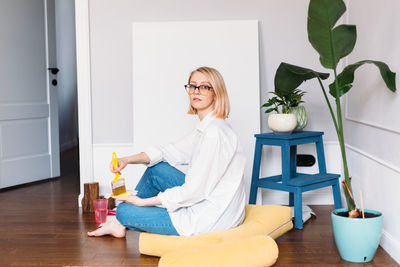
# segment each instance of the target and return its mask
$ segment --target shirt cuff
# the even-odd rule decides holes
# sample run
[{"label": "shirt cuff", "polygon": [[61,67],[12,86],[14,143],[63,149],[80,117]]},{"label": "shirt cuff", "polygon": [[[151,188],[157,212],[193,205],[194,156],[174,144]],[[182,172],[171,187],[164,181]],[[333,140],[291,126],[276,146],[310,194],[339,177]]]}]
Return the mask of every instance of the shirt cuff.
[{"label": "shirt cuff", "polygon": [[163,157],[163,154],[161,150],[156,147],[149,147],[143,151],[149,158],[151,163],[147,164],[147,167],[151,167],[157,164],[162,161]]},{"label": "shirt cuff", "polygon": [[168,198],[164,192],[160,192],[157,196],[158,200],[160,201],[162,206],[167,209],[168,212],[172,212],[178,208],[178,207],[169,201]]}]

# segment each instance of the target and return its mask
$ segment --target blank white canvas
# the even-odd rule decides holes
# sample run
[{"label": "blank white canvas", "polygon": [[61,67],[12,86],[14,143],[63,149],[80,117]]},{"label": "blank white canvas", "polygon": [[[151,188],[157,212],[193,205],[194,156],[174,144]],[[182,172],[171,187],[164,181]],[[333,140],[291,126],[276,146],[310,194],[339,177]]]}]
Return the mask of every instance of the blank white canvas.
[{"label": "blank white canvas", "polygon": [[254,148],[254,134],[260,133],[260,104],[259,71],[258,21],[210,21],[188,22],[161,22],[133,23],[133,139],[135,150],[140,151],[151,145],[165,144],[179,139],[186,134],[192,131],[198,122],[197,116],[187,114],[189,100],[184,88],[191,71],[201,66],[208,66],[216,68],[223,76],[227,87],[231,106],[231,112],[228,120],[239,137],[241,144],[245,149],[247,158],[245,174],[246,191],[249,192]]}]

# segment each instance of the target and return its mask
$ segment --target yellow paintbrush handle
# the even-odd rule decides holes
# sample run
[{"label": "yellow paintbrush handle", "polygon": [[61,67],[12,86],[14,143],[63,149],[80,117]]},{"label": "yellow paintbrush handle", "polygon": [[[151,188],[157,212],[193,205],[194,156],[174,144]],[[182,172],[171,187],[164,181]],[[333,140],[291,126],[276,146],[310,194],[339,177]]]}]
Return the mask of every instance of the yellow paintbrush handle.
[{"label": "yellow paintbrush handle", "polygon": [[[118,168],[118,160],[115,152],[113,152],[112,157],[113,168],[114,170]],[[117,173],[119,172],[115,173],[115,177],[113,181],[112,182],[116,181],[119,177],[119,173]]]}]

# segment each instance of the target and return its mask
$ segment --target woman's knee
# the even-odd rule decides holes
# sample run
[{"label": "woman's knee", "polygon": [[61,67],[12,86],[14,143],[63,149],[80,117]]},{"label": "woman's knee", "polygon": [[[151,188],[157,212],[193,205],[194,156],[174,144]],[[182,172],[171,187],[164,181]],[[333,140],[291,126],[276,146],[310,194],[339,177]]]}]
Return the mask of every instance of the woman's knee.
[{"label": "woman's knee", "polygon": [[147,171],[149,171],[152,176],[159,176],[166,173],[167,170],[175,167],[173,167],[169,164],[165,162],[161,162],[151,167],[147,168],[146,172]]},{"label": "woman's knee", "polygon": [[[182,185],[185,180],[185,174],[169,164],[165,162],[161,162],[151,167],[147,168],[143,176],[136,187],[136,190],[138,190],[138,196],[143,197],[149,197],[154,196],[158,194],[158,192],[162,192],[169,188]],[[156,192],[152,191],[150,194],[142,192],[143,188],[153,188]]]},{"label": "woman's knee", "polygon": [[[172,182],[173,186],[175,186],[183,184],[185,175],[184,173],[177,169],[173,166],[166,162],[161,162],[149,168],[150,174],[151,178],[152,176],[153,184],[155,179],[157,184],[158,183],[165,180],[165,181],[169,180],[167,184],[169,184]],[[171,181],[173,180],[177,180],[175,181]],[[174,184],[177,183],[179,184]]]},{"label": "woman's knee", "polygon": [[142,176],[141,180],[143,180],[143,179],[147,181],[152,179],[154,176],[161,177],[164,175],[165,175],[169,168],[175,168],[165,162],[161,162],[153,166],[147,168]]},{"label": "woman's knee", "polygon": [[143,174],[141,179],[147,179],[151,177],[151,167],[147,168],[146,168],[145,172]]}]

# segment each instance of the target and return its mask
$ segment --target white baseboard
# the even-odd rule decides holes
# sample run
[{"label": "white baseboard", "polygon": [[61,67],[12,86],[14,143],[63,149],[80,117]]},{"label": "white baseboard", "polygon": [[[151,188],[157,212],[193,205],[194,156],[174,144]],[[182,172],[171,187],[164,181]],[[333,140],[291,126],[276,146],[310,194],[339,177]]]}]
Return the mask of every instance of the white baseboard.
[{"label": "white baseboard", "polygon": [[81,192],[78,197],[78,207],[81,208],[82,206],[82,200],[84,196],[83,192],[82,194]]},{"label": "white baseboard", "polygon": [[398,263],[400,264],[400,244],[399,240],[397,240],[390,234],[384,230],[383,230],[380,244],[385,251]]},{"label": "white baseboard", "polygon": [[64,144],[60,144],[60,152],[62,152],[77,146],[78,144],[78,142],[76,138],[72,140],[69,140],[69,141],[62,143]]}]

